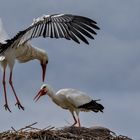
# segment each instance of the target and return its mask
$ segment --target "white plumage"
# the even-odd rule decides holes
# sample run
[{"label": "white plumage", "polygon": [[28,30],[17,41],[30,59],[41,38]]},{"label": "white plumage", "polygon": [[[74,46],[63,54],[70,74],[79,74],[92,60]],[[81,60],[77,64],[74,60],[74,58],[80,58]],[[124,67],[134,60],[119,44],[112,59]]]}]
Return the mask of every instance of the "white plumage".
[{"label": "white plumage", "polygon": [[[16,99],[16,105],[18,105],[19,110],[20,108],[24,110],[24,108],[21,104],[19,100],[17,94],[16,96],[16,92],[12,83],[12,73],[15,62],[16,59],[19,63],[24,63],[35,59],[39,60],[40,63],[42,68],[42,78],[43,82],[45,78],[46,67],[48,62],[48,58],[47,53],[43,50],[39,48],[34,47],[30,44],[27,42],[25,43],[18,46],[20,47],[12,47],[8,49],[9,50],[5,52],[3,56],[2,54],[0,57],[0,63],[3,73],[3,85],[4,89],[5,105],[4,104],[5,109],[11,111],[8,105],[6,90],[6,80],[5,82],[6,76],[6,71],[7,65],[8,65],[10,69],[10,73],[9,82],[10,84]],[[0,42],[6,43],[5,42],[7,38],[7,35],[2,25],[2,21],[0,24],[0,37],[1,35]]]},{"label": "white plumage", "polygon": [[[100,104],[96,102],[98,100],[94,100],[83,92],[82,92],[78,90],[69,88],[70,89],[62,89],[55,93],[54,91],[49,85],[45,84],[41,86],[41,88],[37,95],[35,96],[34,100],[37,101],[42,96],[47,94],[52,100],[55,103],[59,106],[64,109],[68,109],[71,113],[73,117],[75,122],[74,122],[73,126],[78,125],[78,127],[80,127],[80,123],[79,114],[80,111],[84,111],[88,112],[89,111],[100,112],[98,111],[103,112],[104,107]],[[74,112],[75,114],[76,112],[77,117],[76,119]]]},{"label": "white plumage", "polygon": [[11,51],[7,51],[10,53],[5,53],[5,55],[0,57],[0,65],[2,66],[3,74],[3,85],[4,89],[5,103],[5,109],[7,109],[11,112],[10,108],[8,107],[8,103],[6,95],[6,83],[5,78],[7,65],[8,65],[10,69],[10,73],[9,82],[13,91],[14,94],[17,102],[16,101],[16,105],[18,105],[19,110],[20,108],[24,110],[24,108],[21,104],[19,100],[13,85],[12,81],[12,77],[13,67],[15,63],[15,59],[16,60],[20,63],[24,63],[29,61],[32,60],[36,59],[39,60],[40,63],[42,68],[42,80],[44,81],[45,76],[46,68],[48,61],[48,57],[46,52],[45,51],[38,48],[32,47],[30,44],[26,43],[22,45],[21,45],[17,48],[12,48]]},{"label": "white plumage", "polygon": [[[45,38],[47,37],[54,38],[64,38],[68,40],[72,40],[71,39],[77,43],[80,43],[79,39],[80,40],[87,44],[89,44],[89,43],[86,38],[94,39],[93,35],[96,35],[96,32],[93,30],[99,30],[99,27],[95,24],[98,24],[93,20],[91,19],[86,17],[68,14],[56,14],[52,15],[45,15],[36,19],[34,19],[32,24],[27,28],[17,33],[13,38],[9,39],[5,38],[5,40],[1,42],[0,43],[0,61],[3,71],[3,85],[4,89],[5,105],[5,109],[10,111],[7,100],[6,90],[5,73],[7,65],[9,66],[10,70],[10,76],[9,81],[17,101],[18,108],[24,109],[19,100],[16,94],[14,87],[12,83],[12,73],[15,62],[15,60],[17,60],[22,63],[23,63],[27,62],[31,60],[37,59],[40,61],[42,68],[43,72],[42,77],[44,82],[46,67],[46,66],[48,62],[48,58],[47,53],[43,50],[36,48],[32,47],[32,46],[28,41],[34,38],[41,37],[41,36]],[[2,36],[1,33],[0,36]]]},{"label": "white plumage", "polygon": [[1,18],[0,19],[0,43],[5,43],[5,41],[8,37],[8,36],[5,30],[4,29],[3,24]]},{"label": "white plumage", "polygon": [[88,96],[84,94],[86,93],[84,93],[78,90],[74,89],[62,89],[60,90],[55,94],[59,96],[64,95],[62,96],[66,97],[67,101],[71,103],[76,107],[80,106],[86,103],[88,103],[93,100]]}]

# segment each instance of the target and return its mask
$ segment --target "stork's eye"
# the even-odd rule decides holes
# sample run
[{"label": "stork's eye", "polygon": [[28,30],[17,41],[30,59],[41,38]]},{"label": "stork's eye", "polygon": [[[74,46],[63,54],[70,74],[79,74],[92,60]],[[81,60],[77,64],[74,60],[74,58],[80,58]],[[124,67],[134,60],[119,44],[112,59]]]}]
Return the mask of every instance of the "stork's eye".
[{"label": "stork's eye", "polygon": [[48,60],[47,59],[46,64],[48,64]]}]

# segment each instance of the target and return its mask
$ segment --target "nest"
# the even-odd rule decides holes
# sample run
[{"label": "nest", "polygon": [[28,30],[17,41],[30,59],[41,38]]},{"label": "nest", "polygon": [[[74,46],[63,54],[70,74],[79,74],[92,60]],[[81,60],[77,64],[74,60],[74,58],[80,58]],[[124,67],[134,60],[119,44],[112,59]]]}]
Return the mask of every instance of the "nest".
[{"label": "nest", "polygon": [[81,128],[75,127],[66,127],[57,129],[53,127],[50,126],[46,128],[42,129],[35,128],[32,126],[36,124],[37,123],[33,123],[33,124],[26,126],[25,127],[18,130],[16,130],[12,127],[11,126],[12,130],[7,131],[0,133],[0,140],[132,140],[132,139],[125,136],[120,135],[118,136],[113,132],[106,128],[102,127],[94,127],[90,128],[80,127]]}]

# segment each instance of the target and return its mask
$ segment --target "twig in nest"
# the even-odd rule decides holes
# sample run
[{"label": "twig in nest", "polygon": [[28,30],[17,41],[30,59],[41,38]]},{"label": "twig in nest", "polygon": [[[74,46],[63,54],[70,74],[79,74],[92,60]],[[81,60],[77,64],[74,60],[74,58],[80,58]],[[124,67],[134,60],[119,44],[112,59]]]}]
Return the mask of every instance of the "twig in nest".
[{"label": "twig in nest", "polygon": [[37,128],[33,127],[32,127],[31,126],[27,128],[29,129],[26,131],[33,130],[41,131],[42,129]]},{"label": "twig in nest", "polygon": [[38,123],[36,122],[34,123],[33,123],[24,127],[24,128],[19,129],[18,131],[22,131],[28,128],[30,128],[34,125]]},{"label": "twig in nest", "polygon": [[11,127],[14,132],[17,133],[17,129],[16,131],[14,127]]},{"label": "twig in nest", "polygon": [[55,128],[56,127],[48,126],[44,128],[43,127],[42,131],[47,130],[51,130]]}]

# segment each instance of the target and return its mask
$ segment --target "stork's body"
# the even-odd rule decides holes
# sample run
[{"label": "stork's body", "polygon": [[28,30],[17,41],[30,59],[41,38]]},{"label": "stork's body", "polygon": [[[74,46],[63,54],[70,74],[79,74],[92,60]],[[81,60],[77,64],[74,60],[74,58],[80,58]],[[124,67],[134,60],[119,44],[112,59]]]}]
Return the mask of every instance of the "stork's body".
[{"label": "stork's body", "polygon": [[43,80],[44,82],[45,75],[46,65],[48,61],[48,58],[45,52],[39,49],[35,48],[34,48],[30,45],[28,41],[34,38],[40,37],[44,37],[44,38],[48,37],[53,38],[64,38],[68,40],[72,40],[71,39],[77,43],[80,43],[79,39],[80,40],[87,44],[89,44],[86,38],[94,39],[93,35],[96,35],[96,32],[93,30],[99,30],[99,27],[95,24],[98,24],[93,20],[89,18],[75,15],[67,14],[56,14],[52,15],[45,15],[34,20],[32,24],[27,28],[26,29],[19,32],[12,38],[7,40],[5,38],[4,42],[0,42],[0,59],[3,70],[3,82],[5,101],[5,109],[6,109],[10,110],[8,106],[6,91],[5,77],[6,73],[5,72],[7,65],[9,65],[10,71],[10,76],[9,81],[16,98],[19,109],[20,108],[24,109],[22,105],[20,103],[13,86],[12,81],[12,75],[13,67],[15,63],[15,59],[22,63],[27,62],[34,59],[38,59],[40,62],[42,67],[43,73]]},{"label": "stork's body", "polygon": [[[40,91],[39,92],[35,97],[34,99],[37,101],[40,97],[47,94],[52,100],[55,103],[59,106],[64,109],[68,109],[71,113],[75,121],[73,125],[77,125],[80,126],[79,112],[81,111],[90,112],[88,111],[93,111],[97,113],[98,111],[103,112],[104,107],[101,104],[97,103],[97,100],[94,100],[90,97],[85,94],[85,93],[75,89],[62,89],[55,93],[53,89],[48,85],[46,85],[46,84],[42,86]],[[76,112],[77,117],[76,119],[74,112],[75,114]]]}]

